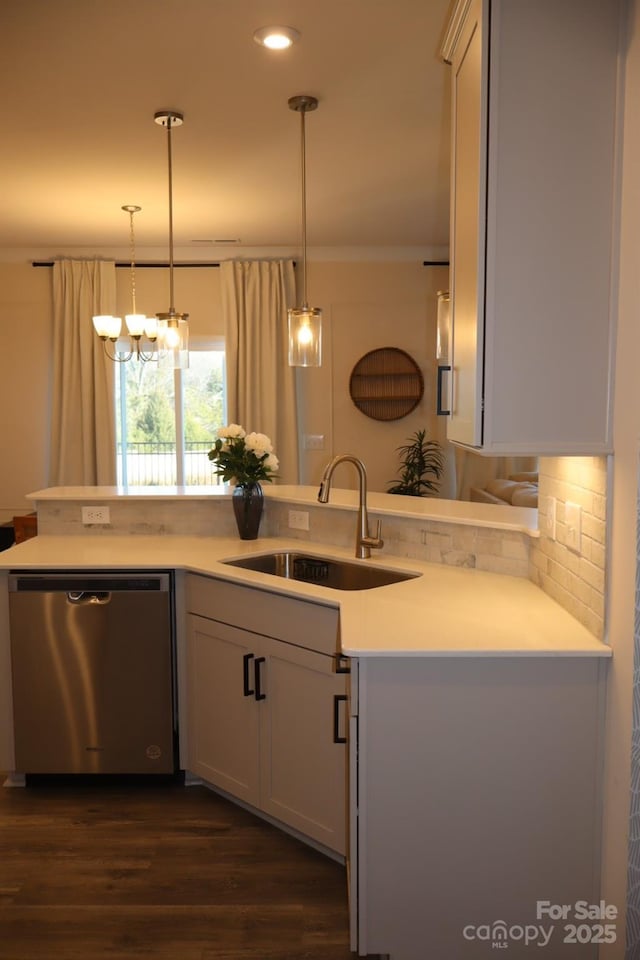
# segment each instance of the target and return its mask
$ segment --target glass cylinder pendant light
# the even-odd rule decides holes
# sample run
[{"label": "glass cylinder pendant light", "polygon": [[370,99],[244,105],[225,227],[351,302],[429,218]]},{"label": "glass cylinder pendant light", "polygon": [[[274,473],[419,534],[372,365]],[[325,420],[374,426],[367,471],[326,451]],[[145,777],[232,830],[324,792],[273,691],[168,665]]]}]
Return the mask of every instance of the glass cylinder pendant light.
[{"label": "glass cylinder pendant light", "polygon": [[157,313],[158,323],[158,338],[161,349],[161,361],[167,360],[175,368],[189,368],[188,343],[188,314],[175,311],[174,293],[173,211],[172,154],[171,129],[182,125],[184,118],[180,113],[165,110],[157,112],[154,116],[155,122],[167,129],[168,159],[169,219],[169,271],[170,303],[168,311]]},{"label": "glass cylinder pendant light", "polygon": [[290,366],[308,367],[321,365],[322,345],[322,310],[318,308],[310,308],[308,304],[307,288],[306,213],[306,161],[305,118],[306,112],[314,110],[318,107],[318,101],[315,97],[307,95],[292,96],[288,101],[289,108],[300,113],[301,123],[301,180],[302,242],[302,283],[303,301],[301,307],[288,309],[288,341],[289,345],[288,360]]},{"label": "glass cylinder pendant light", "polygon": [[[125,322],[130,341],[130,350],[126,353],[118,353],[116,346],[121,330],[123,320],[119,317],[100,315],[93,317],[93,324],[97,334],[103,342],[104,349],[108,357],[115,362],[126,362],[134,357],[138,360],[144,361],[157,360],[158,354],[154,347],[158,337],[158,327],[157,320],[136,312],[135,251],[134,215],[142,209],[138,205],[124,205],[121,209],[129,214],[130,222],[130,257],[132,313],[125,315]],[[143,349],[143,338],[147,341],[150,349]],[[108,347],[107,343],[111,344],[111,352]]]}]

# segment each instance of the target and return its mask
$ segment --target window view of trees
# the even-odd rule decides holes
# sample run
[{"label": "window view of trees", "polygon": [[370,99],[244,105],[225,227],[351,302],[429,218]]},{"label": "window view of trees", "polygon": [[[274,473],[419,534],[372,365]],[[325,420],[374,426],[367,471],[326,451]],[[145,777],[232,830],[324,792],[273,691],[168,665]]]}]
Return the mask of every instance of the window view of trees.
[{"label": "window view of trees", "polygon": [[[131,485],[216,484],[219,478],[213,476],[207,453],[214,441],[217,428],[224,424],[224,352],[217,350],[191,350],[188,370],[180,371],[165,368],[153,362],[146,363],[131,361],[118,366],[116,380],[116,410],[118,465],[118,483]],[[176,435],[176,424],[182,422],[183,436]]]},{"label": "window view of trees", "polygon": [[190,368],[183,373],[185,440],[189,442],[204,442],[211,445],[215,439],[217,429],[225,424],[224,395],[224,353],[220,351],[200,351],[190,354]]}]

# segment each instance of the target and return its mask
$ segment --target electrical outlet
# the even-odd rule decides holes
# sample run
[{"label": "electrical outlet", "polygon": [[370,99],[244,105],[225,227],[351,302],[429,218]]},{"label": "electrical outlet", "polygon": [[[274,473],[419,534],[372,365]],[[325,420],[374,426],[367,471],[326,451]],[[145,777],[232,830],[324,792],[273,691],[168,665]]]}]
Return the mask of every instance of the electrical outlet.
[{"label": "electrical outlet", "polygon": [[296,511],[290,510],[288,513],[288,528],[309,531],[309,513],[306,511]]},{"label": "electrical outlet", "polygon": [[105,525],[110,524],[110,508],[106,506],[86,506],[81,508],[82,518],[82,523],[86,525],[101,524]]},{"label": "electrical outlet", "polygon": [[307,450],[324,450],[324,445],[325,439],[324,435],[304,434],[304,448]]},{"label": "electrical outlet", "polygon": [[565,506],[565,522],[566,528],[565,543],[568,549],[579,553],[581,548],[581,509],[580,505],[566,501]]}]

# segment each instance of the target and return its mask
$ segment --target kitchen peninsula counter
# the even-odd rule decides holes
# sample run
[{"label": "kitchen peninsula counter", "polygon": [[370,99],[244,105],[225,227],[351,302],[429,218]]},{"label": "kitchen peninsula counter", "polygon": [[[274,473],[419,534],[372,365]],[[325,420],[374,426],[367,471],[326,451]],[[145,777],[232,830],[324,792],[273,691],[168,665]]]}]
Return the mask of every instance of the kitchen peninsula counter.
[{"label": "kitchen peninsula counter", "polygon": [[[76,536],[42,535],[0,553],[0,570],[171,569],[197,573],[283,595],[336,607],[340,610],[341,651],[353,657],[420,657],[427,656],[504,657],[609,657],[612,651],[528,579],[381,554],[364,561],[354,561],[352,550],[307,541],[270,537],[244,542],[235,537],[93,535]],[[417,578],[371,590],[342,591],[225,565],[222,560],[285,549],[422,574]]]},{"label": "kitchen peninsula counter", "polygon": [[[525,507],[506,507],[499,505],[426,497],[408,497],[370,491],[367,495],[367,511],[377,516],[395,517],[523,532],[534,538],[538,538],[537,509]],[[48,488],[28,494],[28,500],[46,505],[58,502],[94,503],[98,500],[107,504],[122,502],[191,504],[204,503],[210,504],[231,499],[233,489],[226,485],[213,486],[177,486],[133,487],[127,488],[116,486],[65,486]],[[318,486],[298,485],[264,484],[263,489],[267,506],[270,502],[303,506],[323,511],[336,510],[356,511],[358,506],[358,491],[349,489],[332,488],[329,504],[319,506],[317,498]]]}]

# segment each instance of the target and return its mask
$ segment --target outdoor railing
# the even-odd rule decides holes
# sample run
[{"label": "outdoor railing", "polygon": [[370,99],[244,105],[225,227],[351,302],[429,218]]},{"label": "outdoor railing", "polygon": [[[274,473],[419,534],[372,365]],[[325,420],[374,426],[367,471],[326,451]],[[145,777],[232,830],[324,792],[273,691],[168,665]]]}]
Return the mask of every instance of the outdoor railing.
[{"label": "outdoor railing", "polygon": [[[119,442],[117,450],[118,483],[130,486],[171,486],[177,484],[176,461],[176,444],[172,442],[150,442],[126,443],[126,451]],[[185,485],[218,485],[221,479],[214,474],[212,465],[207,456],[212,444],[208,442],[185,442],[185,468],[184,481]]]}]

